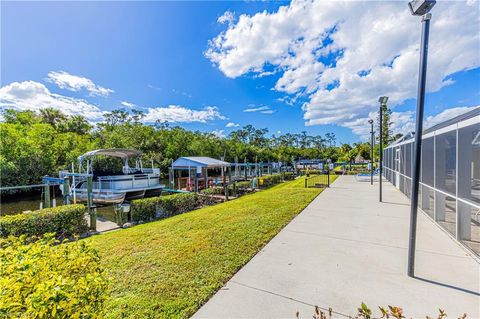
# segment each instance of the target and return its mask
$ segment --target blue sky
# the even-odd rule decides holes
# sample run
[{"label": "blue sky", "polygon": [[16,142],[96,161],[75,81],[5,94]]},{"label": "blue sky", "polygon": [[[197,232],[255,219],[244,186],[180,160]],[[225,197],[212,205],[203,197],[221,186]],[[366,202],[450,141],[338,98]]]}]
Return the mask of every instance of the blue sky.
[{"label": "blue sky", "polygon": [[[318,39],[318,34],[312,35],[308,27],[297,31],[292,25],[301,24],[302,16],[287,12],[286,16],[291,20],[283,33],[280,5],[293,12],[293,5],[288,2],[152,2],[1,2],[1,68],[2,106],[26,107],[23,98],[27,81],[29,90],[35,91],[47,89],[49,98],[38,98],[40,108],[51,99],[60,99],[59,105],[80,101],[103,111],[124,107],[121,103],[128,102],[147,112],[152,108],[152,116],[162,117],[173,109],[167,109],[172,104],[185,110],[208,111],[199,115],[201,121],[188,123],[180,119],[177,124],[190,129],[228,133],[235,128],[230,122],[242,126],[248,124],[269,129],[271,134],[306,131],[312,134],[335,133],[339,142],[353,142],[363,138],[362,125],[377,107],[373,101],[384,94],[393,96],[394,111],[398,114],[399,128],[411,121],[415,103],[415,95],[410,85],[399,94],[393,91],[398,85],[370,92],[375,85],[375,77],[386,67],[378,62],[369,63],[369,55],[348,64],[371,65],[372,83],[355,99],[344,92],[353,92],[347,85],[357,86],[352,79],[338,77],[334,72],[350,72],[334,65],[350,52],[361,49],[340,38],[341,32],[348,32],[348,22],[355,23],[355,8],[344,16],[325,23],[325,31],[343,20],[347,22],[339,27],[338,38],[332,40],[320,29],[325,38],[313,45],[316,51],[331,45],[329,53],[318,57],[305,72],[276,45],[290,40],[287,54],[299,60],[303,53],[312,51],[308,39]],[[456,49],[471,53],[465,65],[457,63],[438,74],[427,97],[426,117],[441,114],[444,109],[480,105],[480,73],[478,63],[478,36],[471,36],[470,42]],[[386,82],[382,77],[402,77],[416,86],[416,80],[392,66],[392,74],[379,75],[377,81]],[[58,75],[66,74],[90,80],[93,86],[84,83],[77,87]],[[404,45],[392,49],[400,52],[418,39],[409,35]],[[92,94],[92,87],[112,90],[105,94]],[[421,26],[417,22],[411,32],[419,36]],[[304,15],[309,16],[315,8],[304,8]],[[411,55],[412,64],[418,65],[418,55]],[[257,32],[240,32],[245,25]],[[208,43],[218,38],[219,47]],[[332,92],[332,83],[340,83]],[[333,46],[337,44],[346,48],[341,50]],[[244,53],[234,54],[231,48]],[[436,64],[446,64],[441,58]],[[223,24],[216,21],[223,16]],[[478,17],[478,8],[472,13]],[[460,20],[462,12],[460,7],[458,14]],[[15,91],[11,84],[17,82]]]}]

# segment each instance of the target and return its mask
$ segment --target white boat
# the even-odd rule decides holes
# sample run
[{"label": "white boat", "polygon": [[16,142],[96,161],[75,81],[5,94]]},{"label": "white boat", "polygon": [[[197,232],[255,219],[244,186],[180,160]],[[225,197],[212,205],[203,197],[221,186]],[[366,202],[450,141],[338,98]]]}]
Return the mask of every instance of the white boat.
[{"label": "white boat", "polygon": [[[142,154],[140,151],[127,149],[100,149],[88,152],[78,157],[78,171],[73,173],[77,173],[71,191],[71,196],[80,202],[86,202],[87,198],[87,179],[78,175],[92,175],[92,193],[93,203],[102,205],[111,204],[118,204],[128,200],[136,199],[160,194],[165,185],[160,183],[160,169],[152,167],[150,168],[144,168],[141,160]],[[94,161],[98,156],[120,158],[122,162],[122,166],[121,170],[103,169],[94,168]],[[134,163],[134,167],[129,166]]]}]

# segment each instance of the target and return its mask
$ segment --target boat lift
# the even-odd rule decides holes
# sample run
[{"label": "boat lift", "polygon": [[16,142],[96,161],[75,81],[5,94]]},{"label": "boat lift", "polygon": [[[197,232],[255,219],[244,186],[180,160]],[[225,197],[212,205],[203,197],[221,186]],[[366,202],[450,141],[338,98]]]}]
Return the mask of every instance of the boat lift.
[{"label": "boat lift", "polygon": [[[71,203],[70,186],[70,176],[73,180],[77,177],[86,178],[87,182],[87,200],[86,202],[87,212],[90,218],[90,227],[92,230],[96,230],[96,208],[93,204],[92,190],[93,180],[93,174],[78,173],[74,173],[62,172],[62,177],[58,178],[46,176],[42,178],[42,181],[45,186],[44,191],[44,208],[51,207],[50,198],[50,186],[62,186],[62,194],[64,202],[67,205]],[[74,189],[73,196],[73,203],[76,204],[76,194]]]}]

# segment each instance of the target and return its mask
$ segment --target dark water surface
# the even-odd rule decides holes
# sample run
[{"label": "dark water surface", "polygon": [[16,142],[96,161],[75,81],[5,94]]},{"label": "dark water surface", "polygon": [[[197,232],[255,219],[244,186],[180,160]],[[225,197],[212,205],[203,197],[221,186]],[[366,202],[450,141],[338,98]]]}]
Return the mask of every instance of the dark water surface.
[{"label": "dark water surface", "polygon": [[[30,210],[37,210],[40,208],[41,198],[41,194],[32,193],[34,194],[22,194],[10,196],[2,196],[0,203],[0,216],[8,215],[17,214]],[[111,221],[115,221],[115,215],[113,206],[106,206],[102,207],[97,207],[97,216]],[[63,198],[60,196],[56,196],[56,205],[59,206],[63,205]]]}]

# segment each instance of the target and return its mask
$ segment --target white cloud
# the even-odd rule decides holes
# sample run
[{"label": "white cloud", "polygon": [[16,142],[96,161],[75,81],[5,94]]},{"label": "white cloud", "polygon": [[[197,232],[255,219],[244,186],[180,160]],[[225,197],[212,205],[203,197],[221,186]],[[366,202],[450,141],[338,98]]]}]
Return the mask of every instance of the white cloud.
[{"label": "white cloud", "polygon": [[90,96],[107,96],[115,91],[111,89],[107,88],[97,85],[91,80],[87,78],[70,74],[64,71],[50,71],[47,76],[47,81],[54,83],[61,88],[76,92],[84,89],[88,91]]},{"label": "white cloud", "polygon": [[196,122],[205,123],[211,120],[219,119],[223,120],[226,119],[219,111],[217,107],[213,106],[209,106],[204,108],[200,110],[195,110],[187,108],[182,106],[176,105],[168,105],[170,106],[163,107],[149,108],[145,114],[144,122],[156,122],[154,121],[177,123],[187,123]]},{"label": "white cloud", "polygon": [[37,111],[41,109],[50,107],[58,109],[68,115],[82,115],[91,121],[97,121],[102,119],[103,112],[96,106],[82,99],[78,99],[52,93],[48,89],[44,84],[33,81],[26,81],[22,82],[14,82],[5,86],[0,89],[0,108],[10,108],[18,110],[30,110]]},{"label": "white cloud", "polygon": [[174,89],[172,89],[172,92],[175,94],[180,95],[190,98],[194,97],[192,95],[186,92],[181,91]]},{"label": "white cloud", "polygon": [[234,13],[233,13],[230,11],[226,11],[224,14],[217,19],[217,22],[221,24],[228,24],[229,26],[232,24],[233,24],[235,18]]},{"label": "white cloud", "polygon": [[264,106],[256,107],[253,105],[248,105],[250,106],[242,111],[245,112],[258,112],[270,110],[270,107],[268,106]]},{"label": "white cloud", "polygon": [[[305,102],[302,106],[306,125],[336,124],[350,128],[357,133],[362,131],[359,127],[368,120],[369,113],[377,111],[379,95],[389,95],[389,106],[399,105],[407,99],[416,98],[421,23],[419,18],[411,16],[405,1],[327,1],[319,0],[301,1],[293,0],[289,5],[280,7],[275,13],[265,11],[251,15],[243,14],[223,32],[210,41],[205,55],[228,77],[233,78],[248,74],[259,76],[274,71],[281,74],[274,87],[276,91],[283,92],[294,99],[301,96]],[[439,1],[433,10],[429,51],[427,91],[433,92],[453,83],[449,76],[455,72],[480,67],[479,41],[480,13],[478,1]],[[396,112],[394,116],[400,123],[395,123],[399,128],[412,114]]]},{"label": "white cloud", "polygon": [[130,109],[133,109],[137,107],[137,105],[126,101],[121,101],[121,105],[122,105]]},{"label": "white cloud", "polygon": [[[391,128],[393,132],[398,133],[406,134],[406,133],[415,131],[415,111],[406,111],[404,112],[392,112],[391,119],[392,124]],[[455,107],[447,109],[435,115],[429,116],[424,119],[423,128],[424,130],[433,126],[479,107],[479,106],[472,106],[470,107]],[[369,138],[370,130],[370,124],[368,124],[368,119],[377,120],[377,112],[370,112],[367,118],[360,118],[347,123],[347,124],[352,130],[356,134],[363,137],[365,140]]]},{"label": "white cloud", "polygon": [[215,130],[210,133],[212,134],[219,138],[225,138],[226,136],[224,130]]},{"label": "white cloud", "polygon": [[261,114],[272,114],[276,112],[275,110],[270,110],[272,109],[268,110],[260,111]]},{"label": "white cloud", "polygon": [[426,128],[428,128],[445,121],[453,118],[459,115],[463,114],[472,110],[476,108],[480,107],[480,104],[479,106],[465,107],[458,107],[447,109],[434,116],[429,116],[425,119],[424,126]]},{"label": "white cloud", "polygon": [[240,124],[232,122],[228,122],[226,125],[227,128],[238,127],[240,126]]}]

